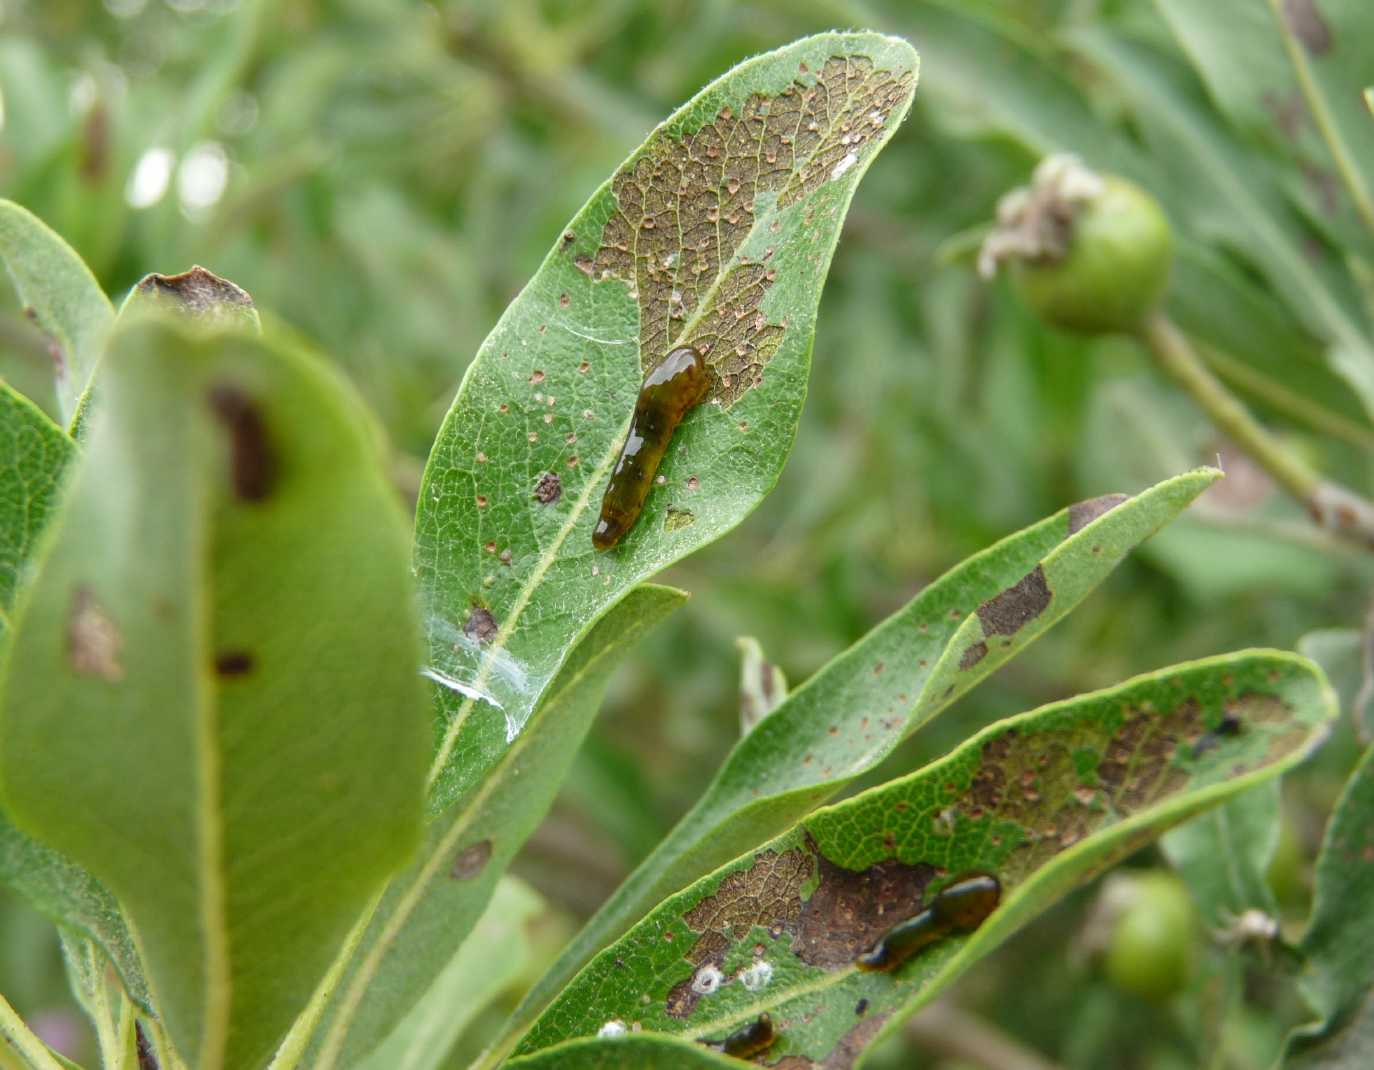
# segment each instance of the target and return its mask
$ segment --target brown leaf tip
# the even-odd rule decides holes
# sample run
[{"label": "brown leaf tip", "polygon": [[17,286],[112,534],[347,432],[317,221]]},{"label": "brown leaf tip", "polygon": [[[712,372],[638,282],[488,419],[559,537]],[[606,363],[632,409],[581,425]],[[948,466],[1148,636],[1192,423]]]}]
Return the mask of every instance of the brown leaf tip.
[{"label": "brown leaf tip", "polygon": [[255,304],[248,292],[230,281],[198,265],[181,274],[169,275],[149,273],[134,287],[138,294],[169,302],[171,306],[194,317],[215,319],[241,317],[253,310]]}]

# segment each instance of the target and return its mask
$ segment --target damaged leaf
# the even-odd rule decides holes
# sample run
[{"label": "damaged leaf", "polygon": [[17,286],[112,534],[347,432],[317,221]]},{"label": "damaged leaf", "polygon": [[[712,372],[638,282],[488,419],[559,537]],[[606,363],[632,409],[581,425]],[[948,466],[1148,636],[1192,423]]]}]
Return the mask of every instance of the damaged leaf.
[{"label": "damaged leaf", "polygon": [[[791,831],[742,856],[664,902],[586,967],[541,1017],[516,1051],[524,1055],[570,1039],[601,1022],[616,1019],[692,1039],[719,1035],[766,1011],[779,1032],[768,1059],[842,1069],[854,1065],[863,1049],[1068,891],[1185,818],[1292,767],[1322,738],[1335,707],[1330,689],[1312,663],[1281,652],[1253,651],[1179,666],[999,722],[927,768],[811,814]],[[853,962],[896,924],[917,915],[958,873],[992,873],[1001,884],[1001,905],[970,935],[951,933],[890,973],[859,972]],[[1218,746],[1199,750],[1195,744],[1229,718],[1240,730],[1220,733]],[[695,983],[709,967],[722,978],[706,995]],[[760,962],[768,965],[766,984],[745,984]]]},{"label": "damaged leaf", "polygon": [[309,997],[353,920],[386,874],[408,857],[419,837],[426,734],[405,526],[382,470],[377,436],[361,402],[319,363],[246,334],[211,333],[145,320],[118,331],[98,380],[101,400],[32,585],[22,592],[0,683],[0,775],[6,808],[18,825],[90,871],[118,899],[137,938],[149,989],[172,1042],[186,1063],[208,1069],[261,1065]]},{"label": "damaged leaf", "polygon": [[752,845],[783,830],[817,804],[884,759],[899,742],[1020,651],[1078,604],[1134,547],[1170,521],[1221,474],[1214,469],[1200,469],[1159,484],[1135,496],[1110,495],[1078,503],[972,557],[926,587],[917,597],[798,687],[734,749],[701,799],[586,925],[547,974],[535,986],[507,1025],[508,1043],[590,956],[663,898]]},{"label": "damaged leaf", "polygon": [[[664,122],[553,240],[544,264],[483,344],[439,433],[420,491],[414,561],[428,620],[431,666],[463,688],[434,688],[438,746],[430,777],[432,811],[438,813],[475,786],[522,730],[573,643],[636,583],[735,526],[774,485],[794,437],[807,382],[817,305],[831,256],[856,184],[908,111],[916,81],[916,55],[904,40],[861,33],[819,35],[743,63],[706,88]],[[696,346],[711,369],[711,394],[678,427],[638,523],[613,550],[598,555],[591,544],[599,506],[647,370],[677,344]],[[464,614],[476,600],[490,613],[496,632],[484,643],[462,641]],[[481,548],[495,540],[511,555],[507,567],[498,567]],[[559,473],[558,494],[538,492],[538,473]]]}]

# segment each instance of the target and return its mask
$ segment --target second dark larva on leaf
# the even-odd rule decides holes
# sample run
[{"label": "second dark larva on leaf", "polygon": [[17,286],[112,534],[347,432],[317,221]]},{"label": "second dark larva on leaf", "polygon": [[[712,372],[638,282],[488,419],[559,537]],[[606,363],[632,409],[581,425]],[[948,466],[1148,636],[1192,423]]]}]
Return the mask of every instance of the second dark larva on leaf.
[{"label": "second dark larva on leaf", "polygon": [[976,929],[997,906],[1000,900],[1001,886],[996,877],[983,873],[968,873],[958,877],[937,894],[929,907],[895,926],[869,951],[859,957],[854,964],[862,971],[891,972],[927,947],[952,933],[970,932]]},{"label": "second dark larva on leaf", "polygon": [[592,537],[594,548],[603,551],[614,547],[637,520],[674,432],[686,413],[704,399],[711,383],[710,372],[700,351],[690,346],[674,348],[648,371],[638,397],[629,431],[604,495],[599,518]]},{"label": "second dark larva on leaf", "polygon": [[741,1059],[749,1059],[767,1050],[775,1041],[776,1035],[771,1016],[762,1012],[755,1020],[744,1025],[720,1041],[702,1041],[707,1046],[733,1057]]}]

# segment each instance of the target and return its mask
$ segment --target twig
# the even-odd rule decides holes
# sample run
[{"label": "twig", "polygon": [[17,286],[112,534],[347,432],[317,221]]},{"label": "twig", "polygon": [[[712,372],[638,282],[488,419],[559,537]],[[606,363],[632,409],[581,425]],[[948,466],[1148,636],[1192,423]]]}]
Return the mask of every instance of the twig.
[{"label": "twig", "polygon": [[965,1060],[987,1070],[1062,1070],[1059,1066],[989,1022],[945,1001],[938,1001],[925,1008],[906,1023],[905,1030],[908,1038],[926,1050],[954,1059]]},{"label": "twig", "polygon": [[1162,313],[1154,313],[1142,324],[1141,337],[1158,365],[1195,400],[1217,428],[1248,453],[1283,489],[1300,502],[1318,526],[1367,549],[1374,549],[1374,504],[1350,489],[1327,480],[1286,449],[1206,367],[1183,332]]}]

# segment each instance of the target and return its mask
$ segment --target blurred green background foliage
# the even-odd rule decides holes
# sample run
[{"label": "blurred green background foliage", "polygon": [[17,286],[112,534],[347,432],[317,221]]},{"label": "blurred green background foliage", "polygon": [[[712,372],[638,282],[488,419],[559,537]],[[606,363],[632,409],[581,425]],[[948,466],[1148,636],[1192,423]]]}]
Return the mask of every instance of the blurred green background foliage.
[{"label": "blurred green background foliage", "polygon": [[[742,57],[820,30],[859,24],[910,37],[927,62],[912,117],[876,164],[853,206],[821,306],[810,400],[781,486],[737,532],[673,570],[667,581],[694,591],[694,602],[651,637],[621,677],[558,805],[517,866],[550,900],[538,942],[553,951],[698,795],[738,733],[736,636],[753,635],[793,682],[802,680],[942,571],[1001,536],[1076,500],[1141,486],[1220,455],[1229,476],[1195,511],[1137,554],[1067,621],[896,754],[874,780],[914,768],[993,719],[1180,660],[1257,644],[1293,648],[1313,629],[1359,625],[1374,559],[1322,539],[1255,466],[1220,439],[1130,341],[1074,339],[1040,327],[1002,284],[984,285],[956,250],[1038,158],[979,119],[978,68],[944,84],[920,29],[927,2],[811,0],[501,0],[497,3],[381,0],[0,0],[0,193],[32,209],[76,248],[117,303],[141,275],[203,265],[248,289],[266,318],[294,330],[347,371],[390,434],[397,494],[412,498],[430,441],[478,344],[588,196],[668,111]],[[1200,993],[1157,1004],[1103,985],[1090,925],[1096,888],[1065,902],[963,982],[958,1002],[1065,1067],[1198,1066]],[[1106,27],[1182,56],[1155,4],[1142,0],[972,0],[956,8],[1072,78],[1095,115],[1137,140],[1119,90],[1055,46],[1069,33]],[[1357,749],[1344,727],[1316,760],[1284,783],[1284,833],[1275,885],[1289,920],[1305,916],[1311,864],[1328,810]],[[51,927],[8,896],[0,913],[0,987],[24,1015],[77,1031]],[[1221,1066],[1257,1066],[1302,1012],[1291,993],[1260,976],[1227,1027]],[[1261,405],[1260,412],[1299,451],[1355,487],[1368,487],[1369,423],[1353,405],[1354,442],[1321,434]],[[0,287],[0,374],[43,401],[47,354],[10,292]],[[878,1057],[889,1065],[960,1066],[915,1036]],[[1060,106],[1049,97],[1024,100],[1026,110]]]}]

